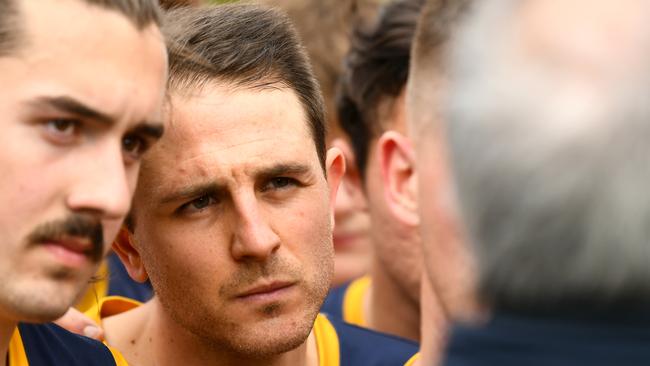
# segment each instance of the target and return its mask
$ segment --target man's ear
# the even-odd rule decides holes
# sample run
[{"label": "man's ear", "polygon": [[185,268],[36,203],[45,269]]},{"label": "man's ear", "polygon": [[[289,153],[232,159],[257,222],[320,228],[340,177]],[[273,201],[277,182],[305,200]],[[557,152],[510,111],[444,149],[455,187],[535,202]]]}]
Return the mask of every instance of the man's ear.
[{"label": "man's ear", "polygon": [[413,148],[411,142],[408,138],[396,131],[386,131],[379,139],[376,146],[384,192],[384,196],[387,206],[394,217],[403,223],[414,227],[419,225],[419,216],[417,202],[417,173],[415,169],[415,157]]},{"label": "man's ear", "polygon": [[143,283],[148,279],[148,275],[145,269],[138,251],[134,245],[134,239],[132,234],[126,227],[122,226],[117,237],[113,243],[112,247],[114,252],[116,253],[124,265],[131,278],[136,281]]},{"label": "man's ear", "polygon": [[345,159],[340,149],[336,147],[333,147],[327,150],[326,165],[327,183],[329,187],[329,192],[330,196],[329,198],[332,215],[332,222],[334,222],[334,209],[336,202],[337,192],[341,183],[341,181],[345,173],[346,167]]}]

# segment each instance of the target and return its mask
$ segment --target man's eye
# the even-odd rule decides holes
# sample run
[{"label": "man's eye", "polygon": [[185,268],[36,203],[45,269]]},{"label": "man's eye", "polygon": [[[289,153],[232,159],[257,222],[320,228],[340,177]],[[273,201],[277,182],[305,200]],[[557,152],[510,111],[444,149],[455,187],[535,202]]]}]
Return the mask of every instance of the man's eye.
[{"label": "man's eye", "polygon": [[297,183],[295,179],[286,177],[277,177],[271,179],[264,188],[265,191],[271,189],[278,190],[285,189],[292,186],[295,186]]},{"label": "man's eye", "polygon": [[210,197],[208,196],[204,196],[195,200],[190,203],[192,207],[198,209],[202,209],[210,205],[210,203],[214,200]]},{"label": "man's eye", "polygon": [[205,195],[191,201],[181,206],[176,212],[189,214],[202,211],[208,207],[217,203],[217,201],[213,196]]},{"label": "man's eye", "polygon": [[47,132],[58,137],[62,137],[67,138],[74,137],[78,132],[80,126],[80,122],[76,120],[62,119],[52,119],[47,121],[45,125]]},{"label": "man's eye", "polygon": [[137,160],[141,158],[142,154],[146,151],[148,147],[147,142],[144,138],[136,135],[126,135],[122,140],[122,148],[125,153],[133,160]]}]

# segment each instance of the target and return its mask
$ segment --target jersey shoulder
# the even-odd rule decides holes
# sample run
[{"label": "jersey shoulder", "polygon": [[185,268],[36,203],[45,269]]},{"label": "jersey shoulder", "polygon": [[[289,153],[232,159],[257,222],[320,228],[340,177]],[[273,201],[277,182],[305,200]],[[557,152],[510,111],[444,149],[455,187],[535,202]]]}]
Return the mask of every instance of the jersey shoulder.
[{"label": "jersey shoulder", "polygon": [[116,359],[112,351],[102,343],[89,338],[74,334],[54,324],[26,324],[22,323],[17,326],[29,366],[61,365],[80,366],[85,365],[116,366]]},{"label": "jersey shoulder", "polygon": [[354,366],[358,365],[369,366],[400,366],[404,365],[418,352],[419,348],[417,343],[398,337],[374,331],[343,322],[342,320],[334,318],[328,318],[335,329],[339,340],[340,366]]}]

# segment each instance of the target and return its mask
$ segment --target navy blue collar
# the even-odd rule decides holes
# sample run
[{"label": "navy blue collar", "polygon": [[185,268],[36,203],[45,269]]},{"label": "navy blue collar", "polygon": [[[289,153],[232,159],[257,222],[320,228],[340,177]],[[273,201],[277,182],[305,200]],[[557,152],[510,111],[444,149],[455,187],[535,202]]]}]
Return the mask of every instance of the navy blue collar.
[{"label": "navy blue collar", "polygon": [[634,317],[629,315],[601,317],[568,316],[564,317],[550,317],[517,316],[497,313],[489,322],[481,326],[456,325],[452,328],[444,366],[494,365],[505,366],[513,365],[540,366],[570,366],[587,365],[591,366],[650,365],[650,323],[645,315]]}]

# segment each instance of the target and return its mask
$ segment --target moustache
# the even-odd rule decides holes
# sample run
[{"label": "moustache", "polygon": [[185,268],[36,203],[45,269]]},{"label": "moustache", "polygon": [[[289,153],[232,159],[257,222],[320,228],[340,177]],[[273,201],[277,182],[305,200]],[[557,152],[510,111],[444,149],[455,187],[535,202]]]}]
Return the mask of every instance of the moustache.
[{"label": "moustache", "polygon": [[95,262],[101,261],[104,251],[103,227],[100,220],[91,216],[82,214],[73,214],[62,220],[53,221],[42,224],[38,226],[27,236],[28,242],[35,244],[53,241],[60,241],[67,237],[73,237],[87,239],[91,244],[91,249],[89,253],[90,258]]}]

